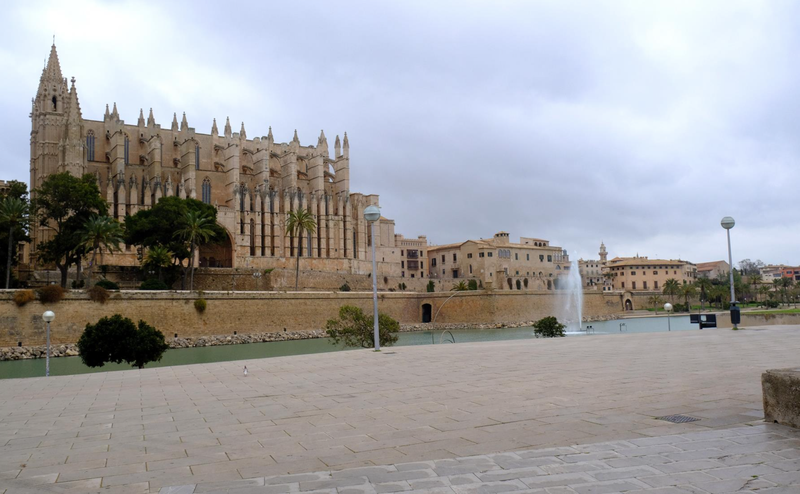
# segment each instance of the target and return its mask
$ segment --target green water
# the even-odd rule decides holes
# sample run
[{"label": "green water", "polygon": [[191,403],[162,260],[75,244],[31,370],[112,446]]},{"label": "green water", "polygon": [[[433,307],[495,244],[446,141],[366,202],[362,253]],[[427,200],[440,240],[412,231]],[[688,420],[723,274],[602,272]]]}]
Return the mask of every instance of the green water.
[{"label": "green water", "polygon": [[[230,345],[167,350],[160,362],[148,364],[146,368],[287,356],[351,350],[340,346],[333,346],[328,338],[234,345]],[[453,339],[458,343],[527,339],[533,339],[533,327],[517,328],[452,330],[447,332],[437,331],[423,331],[398,334],[397,346],[427,345],[440,343],[447,344]],[[585,323],[583,327],[592,326],[588,331],[568,331],[568,336],[588,336],[622,334],[638,332],[656,332],[697,330],[697,326],[689,323],[688,315],[669,318],[669,326],[666,318],[641,318],[591,323]],[[63,357],[50,359],[50,374],[53,376],[124,370],[133,368],[125,364],[107,364],[100,368],[91,368],[84,366],[79,357]],[[0,379],[45,376],[45,358],[0,362]]]}]

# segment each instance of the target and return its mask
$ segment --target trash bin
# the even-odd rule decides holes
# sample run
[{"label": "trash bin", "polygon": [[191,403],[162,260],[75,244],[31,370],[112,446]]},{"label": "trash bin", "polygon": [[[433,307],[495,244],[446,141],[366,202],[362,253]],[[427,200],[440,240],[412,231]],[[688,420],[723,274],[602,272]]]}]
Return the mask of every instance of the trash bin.
[{"label": "trash bin", "polygon": [[740,309],[737,304],[739,302],[733,301],[730,305],[730,311],[731,321],[732,325],[737,326],[740,324],[741,320]]}]

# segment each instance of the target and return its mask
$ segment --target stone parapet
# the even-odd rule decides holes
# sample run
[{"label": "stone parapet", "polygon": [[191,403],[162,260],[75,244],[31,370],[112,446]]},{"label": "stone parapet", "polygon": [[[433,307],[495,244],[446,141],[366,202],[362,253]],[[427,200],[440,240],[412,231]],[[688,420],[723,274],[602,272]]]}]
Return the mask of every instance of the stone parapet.
[{"label": "stone parapet", "polygon": [[766,422],[772,422],[793,427],[800,428],[800,367],[784,369],[768,370],[762,374],[762,384],[764,413]]}]

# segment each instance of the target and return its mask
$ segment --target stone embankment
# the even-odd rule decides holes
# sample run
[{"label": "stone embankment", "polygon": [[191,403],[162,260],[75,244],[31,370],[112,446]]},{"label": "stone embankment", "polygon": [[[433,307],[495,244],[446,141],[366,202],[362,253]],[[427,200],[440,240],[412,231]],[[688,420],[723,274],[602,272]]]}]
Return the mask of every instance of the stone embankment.
[{"label": "stone embankment", "polygon": [[[170,348],[186,348],[282,341],[322,338],[327,337],[324,329],[315,329],[306,331],[272,332],[249,334],[219,335],[181,338],[175,338],[168,341]],[[492,329],[515,328],[533,326],[534,320],[512,323],[441,323],[435,324],[425,323],[406,325],[401,325],[400,332],[478,329]],[[0,348],[0,361],[45,358],[46,346],[35,346],[7,347]],[[51,346],[51,357],[77,356],[79,353],[76,344],[60,344]],[[613,319],[613,317],[597,317],[583,322],[588,322]]]}]

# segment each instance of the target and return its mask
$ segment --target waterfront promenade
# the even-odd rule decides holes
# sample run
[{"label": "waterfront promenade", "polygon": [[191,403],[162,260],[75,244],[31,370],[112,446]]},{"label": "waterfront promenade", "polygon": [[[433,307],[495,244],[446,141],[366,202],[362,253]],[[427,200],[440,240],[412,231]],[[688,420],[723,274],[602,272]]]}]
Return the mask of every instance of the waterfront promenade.
[{"label": "waterfront promenade", "polygon": [[[636,491],[669,492],[800,492],[800,436],[794,429],[762,424],[760,374],[768,368],[796,367],[800,353],[800,327],[773,327],[739,331],[713,330],[390,348],[378,354],[368,350],[47,378],[0,380],[0,492],[245,492],[284,493],[301,491],[351,494],[408,490],[448,493],[524,491],[560,493]],[[676,425],[654,418],[674,414],[690,415],[701,420]],[[696,483],[695,491],[674,487]]]}]

